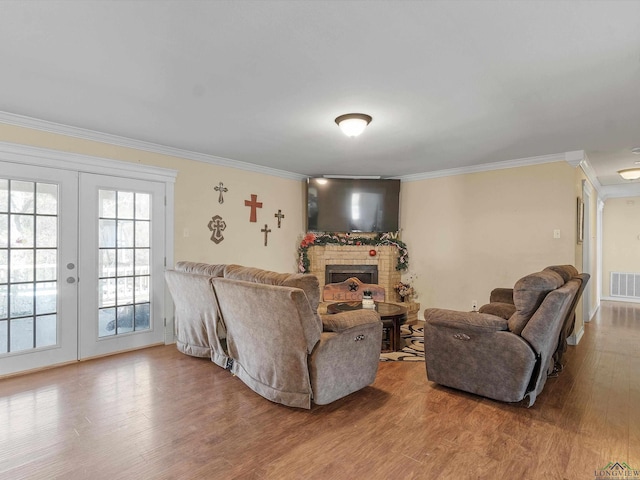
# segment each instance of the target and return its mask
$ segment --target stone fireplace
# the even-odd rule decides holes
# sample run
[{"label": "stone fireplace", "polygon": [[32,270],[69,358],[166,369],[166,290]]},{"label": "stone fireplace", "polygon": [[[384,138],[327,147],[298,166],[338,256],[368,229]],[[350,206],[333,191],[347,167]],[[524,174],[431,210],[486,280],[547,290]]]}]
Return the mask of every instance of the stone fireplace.
[{"label": "stone fireplace", "polygon": [[[385,288],[385,301],[392,303],[401,303],[401,299],[393,287],[401,280],[401,272],[395,269],[398,259],[398,249],[394,246],[346,245],[328,244],[326,245],[317,245],[309,247],[307,254],[310,262],[309,273],[316,275],[322,287],[327,283],[337,283],[353,276],[360,279],[364,283],[375,283]],[[408,321],[417,320],[417,313],[420,303],[408,302],[403,304],[408,308]],[[349,272],[369,274],[373,271],[377,271],[377,281],[367,281],[358,275],[349,275]],[[337,271],[348,276],[343,278],[333,275]],[[321,304],[320,314],[325,312],[326,306]],[[370,250],[376,250],[376,256],[370,256]]]}]

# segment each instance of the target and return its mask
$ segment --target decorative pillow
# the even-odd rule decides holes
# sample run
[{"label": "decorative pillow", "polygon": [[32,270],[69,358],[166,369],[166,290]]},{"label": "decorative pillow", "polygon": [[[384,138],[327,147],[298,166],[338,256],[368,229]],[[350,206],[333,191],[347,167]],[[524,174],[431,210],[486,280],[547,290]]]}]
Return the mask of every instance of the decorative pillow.
[{"label": "decorative pillow", "polygon": [[509,330],[519,335],[542,302],[548,293],[564,284],[563,278],[557,273],[551,270],[544,270],[544,271],[528,275],[522,278],[515,283],[513,296],[516,309],[515,313],[509,318],[508,322]]}]

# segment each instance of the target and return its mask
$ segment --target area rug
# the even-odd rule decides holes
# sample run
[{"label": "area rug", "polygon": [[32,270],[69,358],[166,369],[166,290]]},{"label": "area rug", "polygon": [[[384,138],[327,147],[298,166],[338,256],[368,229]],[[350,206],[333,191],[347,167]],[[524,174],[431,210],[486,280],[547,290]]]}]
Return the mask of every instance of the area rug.
[{"label": "area rug", "polygon": [[380,354],[380,361],[403,361],[420,362],[424,361],[424,322],[419,320],[417,324],[407,325],[401,326],[401,336],[405,346],[400,351]]}]

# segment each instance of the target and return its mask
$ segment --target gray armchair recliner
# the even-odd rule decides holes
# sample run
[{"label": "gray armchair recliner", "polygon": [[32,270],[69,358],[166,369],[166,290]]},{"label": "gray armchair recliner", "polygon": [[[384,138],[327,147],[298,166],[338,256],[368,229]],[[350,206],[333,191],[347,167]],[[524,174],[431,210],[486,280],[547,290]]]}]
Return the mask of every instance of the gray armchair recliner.
[{"label": "gray armchair recliner", "polygon": [[542,271],[528,275],[517,281],[513,289],[497,289],[492,292],[491,304],[482,307],[480,312],[468,312],[431,308],[424,311],[425,322],[424,337],[427,378],[436,383],[501,401],[531,406],[543,389],[548,375],[554,372],[555,362],[554,357],[567,319],[572,316],[578,298],[588,279],[581,276],[567,268],[550,267]]}]

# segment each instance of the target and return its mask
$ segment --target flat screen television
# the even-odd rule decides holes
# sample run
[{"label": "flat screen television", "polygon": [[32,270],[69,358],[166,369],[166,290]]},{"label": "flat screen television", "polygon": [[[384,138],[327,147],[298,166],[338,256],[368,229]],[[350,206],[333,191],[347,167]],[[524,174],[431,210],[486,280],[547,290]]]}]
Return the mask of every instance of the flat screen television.
[{"label": "flat screen television", "polygon": [[380,179],[310,178],[307,182],[307,231],[320,232],[398,232],[400,180]]}]

